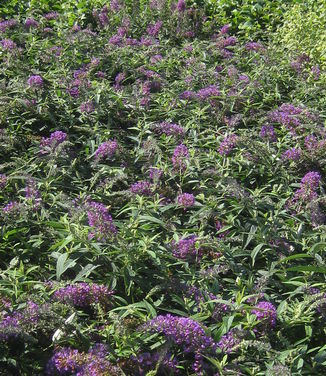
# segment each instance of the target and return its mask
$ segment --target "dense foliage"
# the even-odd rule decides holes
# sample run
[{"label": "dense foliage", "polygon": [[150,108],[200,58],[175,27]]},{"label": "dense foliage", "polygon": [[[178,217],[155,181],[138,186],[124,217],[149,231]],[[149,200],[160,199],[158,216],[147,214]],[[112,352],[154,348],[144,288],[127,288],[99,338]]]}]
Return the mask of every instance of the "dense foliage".
[{"label": "dense foliage", "polygon": [[1,144],[0,175],[1,238],[0,251],[0,375],[323,375],[326,371],[325,321],[326,316],[325,251],[326,197],[324,192],[326,171],[325,103],[326,99],[325,73],[307,54],[289,55],[281,47],[233,34],[235,29],[206,14],[206,7],[193,7],[181,0],[174,2],[154,1],[141,3],[113,0],[107,5],[79,1],[74,11],[70,2],[42,3],[11,13],[24,4],[12,0],[2,13],[8,15],[0,23],[0,140]]}]

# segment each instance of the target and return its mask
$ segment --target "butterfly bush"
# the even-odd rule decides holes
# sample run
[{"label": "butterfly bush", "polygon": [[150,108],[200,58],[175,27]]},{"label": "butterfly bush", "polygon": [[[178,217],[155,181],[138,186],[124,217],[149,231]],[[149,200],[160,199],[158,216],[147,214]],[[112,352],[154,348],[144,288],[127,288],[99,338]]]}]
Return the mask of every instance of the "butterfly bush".
[{"label": "butterfly bush", "polygon": [[38,88],[42,87],[44,83],[42,77],[39,75],[31,75],[28,80],[27,83],[30,87],[33,87]]},{"label": "butterfly bush", "polygon": [[174,240],[172,243],[173,252],[173,256],[179,259],[185,260],[190,259],[190,260],[196,258],[196,257],[201,255],[201,251],[196,248],[197,237],[195,235],[191,235],[184,239],[179,240],[177,243]]},{"label": "butterfly bush", "polygon": [[117,230],[113,222],[112,217],[109,213],[108,210],[104,204],[93,201],[89,201],[87,205],[87,210],[88,224],[93,229],[89,233],[88,237],[91,241],[91,239],[95,239],[101,242],[105,242],[117,233]]},{"label": "butterfly bush", "polygon": [[266,301],[261,301],[255,306],[257,307],[250,312],[255,315],[257,319],[257,321],[261,321],[264,325],[265,326],[269,328],[275,327],[277,318],[277,314],[275,306],[271,303]]},{"label": "butterfly bush", "polygon": [[108,287],[94,283],[93,284],[83,283],[77,283],[79,284],[70,285],[60,288],[54,292],[53,296],[53,300],[68,304],[80,308],[85,308],[98,303],[105,306],[111,303],[112,299],[113,292]]},{"label": "butterfly bush", "polygon": [[195,198],[193,194],[189,193],[183,193],[179,195],[178,195],[177,199],[177,203],[181,206],[185,208],[185,209],[190,207],[194,205],[195,203]]},{"label": "butterfly bush", "polygon": [[40,143],[40,152],[41,154],[45,154],[54,153],[60,144],[62,144],[67,138],[67,134],[64,132],[60,131],[56,131],[52,133],[51,133],[50,137],[46,138],[47,137],[43,137]]},{"label": "butterfly bush", "polygon": [[174,150],[172,157],[172,162],[173,166],[175,169],[179,169],[181,171],[185,171],[187,167],[187,165],[186,161],[190,160],[189,159],[189,151],[187,147],[183,144],[179,144]]},{"label": "butterfly bush", "polygon": [[225,156],[229,155],[236,145],[238,140],[238,136],[234,134],[228,136],[227,135],[221,143],[218,150],[220,155],[225,155]]},{"label": "butterfly bush", "polygon": [[95,158],[98,160],[102,160],[113,157],[116,152],[118,148],[118,142],[115,140],[109,140],[99,145],[99,146],[95,153]]}]

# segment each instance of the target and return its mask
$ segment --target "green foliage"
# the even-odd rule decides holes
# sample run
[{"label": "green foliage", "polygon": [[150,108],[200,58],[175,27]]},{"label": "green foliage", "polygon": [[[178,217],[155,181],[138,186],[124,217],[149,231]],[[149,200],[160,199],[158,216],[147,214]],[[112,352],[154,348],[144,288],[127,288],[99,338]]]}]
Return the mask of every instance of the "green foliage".
[{"label": "green foliage", "polygon": [[280,46],[294,55],[296,55],[304,53],[311,57],[315,63],[319,63],[321,66],[326,67],[326,3],[322,0],[311,0],[309,1],[300,1],[288,7],[287,11],[284,14],[282,23],[274,36],[275,40]]}]

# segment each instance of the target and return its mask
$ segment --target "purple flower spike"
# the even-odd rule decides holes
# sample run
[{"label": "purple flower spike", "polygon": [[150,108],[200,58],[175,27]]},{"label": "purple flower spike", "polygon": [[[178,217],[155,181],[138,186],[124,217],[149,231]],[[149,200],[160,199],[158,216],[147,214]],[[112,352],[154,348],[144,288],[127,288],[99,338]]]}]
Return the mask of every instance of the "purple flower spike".
[{"label": "purple flower spike", "polygon": [[178,196],[177,199],[178,204],[186,208],[193,206],[195,202],[195,198],[193,194],[187,193],[183,193]]},{"label": "purple flower spike", "polygon": [[39,75],[34,75],[30,76],[27,82],[30,87],[34,87],[39,88],[43,86],[43,80],[41,76]]},{"label": "purple flower spike", "polygon": [[274,327],[276,324],[277,314],[275,306],[271,303],[266,301],[261,301],[255,306],[257,307],[250,312],[255,315],[256,315],[257,320],[262,322],[266,328]]}]

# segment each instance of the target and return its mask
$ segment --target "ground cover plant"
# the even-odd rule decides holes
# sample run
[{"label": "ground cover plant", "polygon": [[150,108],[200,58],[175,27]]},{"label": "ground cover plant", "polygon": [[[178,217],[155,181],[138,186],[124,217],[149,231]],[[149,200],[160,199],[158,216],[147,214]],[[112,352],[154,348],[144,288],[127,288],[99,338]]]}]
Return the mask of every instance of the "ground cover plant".
[{"label": "ground cover plant", "polygon": [[255,39],[256,33],[246,35],[192,2],[177,1],[125,2],[114,0],[110,2],[78,2],[80,9],[66,11],[63,2],[50,2],[21,9],[24,3],[9,1],[0,24],[0,140],[1,144],[0,177],[0,375],[17,375],[323,375],[326,371],[325,320],[326,316],[325,251],[326,195],[325,72],[308,53],[294,50],[284,53],[282,46]]}]

